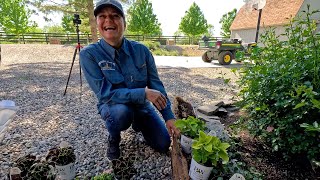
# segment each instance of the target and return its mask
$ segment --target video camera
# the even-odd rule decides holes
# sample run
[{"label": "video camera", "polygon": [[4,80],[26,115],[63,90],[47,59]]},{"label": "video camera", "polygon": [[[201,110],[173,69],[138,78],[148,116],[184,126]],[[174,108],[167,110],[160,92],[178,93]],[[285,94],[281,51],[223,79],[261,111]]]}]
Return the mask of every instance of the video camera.
[{"label": "video camera", "polygon": [[82,24],[81,23],[80,15],[78,14],[74,14],[74,16],[73,23],[76,25]]}]

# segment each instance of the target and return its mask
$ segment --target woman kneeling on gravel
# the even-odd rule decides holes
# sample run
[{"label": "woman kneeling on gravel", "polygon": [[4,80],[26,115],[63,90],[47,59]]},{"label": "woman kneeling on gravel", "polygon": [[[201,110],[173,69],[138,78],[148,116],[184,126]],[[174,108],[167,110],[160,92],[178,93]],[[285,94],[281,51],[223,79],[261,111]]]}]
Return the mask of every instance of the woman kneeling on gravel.
[{"label": "woman kneeling on gravel", "polygon": [[[175,118],[171,109],[171,104],[168,98],[163,84],[159,78],[154,59],[147,47],[137,42],[128,40],[123,36],[126,24],[122,6],[117,0],[101,0],[96,5],[94,12],[99,31],[102,37],[98,42],[90,45],[83,49],[80,53],[80,63],[87,81],[89,85],[98,98],[98,109],[102,119],[106,121],[106,126],[109,132],[107,156],[111,160],[119,158],[120,154],[119,144],[121,139],[120,132],[129,128],[131,124],[134,131],[141,131],[148,145],[160,152],[167,152],[170,145],[170,135],[174,134],[179,136],[179,132],[174,125]],[[155,107],[159,110],[162,115],[163,119],[158,115]]]}]

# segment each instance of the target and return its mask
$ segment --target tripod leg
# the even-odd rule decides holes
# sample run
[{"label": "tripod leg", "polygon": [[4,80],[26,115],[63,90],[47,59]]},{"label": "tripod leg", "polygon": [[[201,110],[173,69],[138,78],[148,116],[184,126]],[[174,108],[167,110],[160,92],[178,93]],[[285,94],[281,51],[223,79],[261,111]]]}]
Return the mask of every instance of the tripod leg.
[{"label": "tripod leg", "polygon": [[71,66],[69,73],[68,79],[67,82],[63,96],[64,95],[65,97],[67,90],[68,85],[70,78],[71,74],[75,59],[76,58],[77,48],[76,48],[74,52],[73,58]]},{"label": "tripod leg", "polygon": [[[80,58],[79,60],[79,66],[80,80],[80,102],[83,102],[81,101],[82,93],[82,74],[81,69]],[[79,47],[78,51],[80,55],[80,49],[81,47],[79,42],[79,46],[78,49]]]}]

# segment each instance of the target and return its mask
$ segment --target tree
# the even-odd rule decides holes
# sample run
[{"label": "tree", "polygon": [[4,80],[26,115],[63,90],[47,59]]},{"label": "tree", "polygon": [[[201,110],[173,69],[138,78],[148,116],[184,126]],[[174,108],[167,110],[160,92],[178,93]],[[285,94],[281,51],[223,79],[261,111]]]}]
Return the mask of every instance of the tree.
[{"label": "tree", "polygon": [[[32,5],[45,14],[48,15],[53,12],[60,12],[64,13],[64,16],[69,16],[69,18],[63,19],[62,20],[62,26],[67,29],[64,29],[68,32],[72,32],[71,27],[72,29],[72,22],[73,16],[75,13],[80,14],[80,17],[82,21],[82,23],[79,28],[81,32],[87,33],[91,32],[91,37],[95,43],[98,39],[97,32],[97,27],[96,22],[93,11],[94,11],[94,5],[93,0],[68,0],[66,4],[65,1],[60,1],[60,3],[57,2],[52,0],[28,0],[28,4]],[[120,0],[126,5],[131,4],[131,0]],[[50,16],[46,16],[45,19],[50,22],[51,18],[47,18]],[[67,23],[66,20],[70,20]],[[87,28],[90,27],[90,30]]]},{"label": "tree", "polygon": [[27,32],[32,28],[37,26],[34,22],[29,20],[31,14],[30,10],[26,8],[26,4],[25,0],[7,0],[3,1],[4,0],[0,1],[0,28],[7,33],[11,33],[16,34],[19,36],[22,34]]},{"label": "tree", "polygon": [[153,10],[152,5],[149,1],[150,0],[137,0],[137,1],[133,3],[133,5],[129,8],[128,12],[129,18],[128,16],[128,21],[127,30],[135,34],[152,35],[158,35],[162,34],[162,29],[161,31],[160,25],[161,25],[156,17],[157,16],[153,14]]},{"label": "tree", "polygon": [[[76,27],[72,27],[72,22],[74,13],[75,14],[79,14],[81,19],[82,19],[82,23],[79,28],[81,32],[87,33],[91,32],[92,38],[95,43],[98,39],[97,34],[97,28],[94,15],[93,12],[94,7],[93,4],[93,0],[68,0],[67,2],[63,1],[58,2],[50,0],[29,0],[28,2],[46,15],[45,17],[46,21],[51,21],[51,18],[49,18],[50,13],[55,12],[60,12],[64,14],[61,26],[68,29],[64,29],[68,32],[74,32],[74,30],[72,31],[71,29]],[[67,23],[66,20],[70,20]],[[86,28],[90,26],[90,29]]]},{"label": "tree", "polygon": [[231,34],[230,27],[235,18],[237,13],[237,9],[233,9],[233,10],[223,15],[219,22],[221,24],[222,24],[220,35],[224,37],[228,37],[229,38]]},{"label": "tree", "polygon": [[179,25],[179,29],[185,34],[192,37],[198,36],[200,35],[208,32],[208,28],[210,27],[207,23],[207,21],[204,16],[198,5],[194,2],[191,6],[188,11],[186,11],[184,18],[183,16]]},{"label": "tree", "polygon": [[65,33],[65,29],[61,26],[57,25],[52,25],[54,26],[45,26],[44,28],[44,32],[49,33],[62,33],[60,34]]}]

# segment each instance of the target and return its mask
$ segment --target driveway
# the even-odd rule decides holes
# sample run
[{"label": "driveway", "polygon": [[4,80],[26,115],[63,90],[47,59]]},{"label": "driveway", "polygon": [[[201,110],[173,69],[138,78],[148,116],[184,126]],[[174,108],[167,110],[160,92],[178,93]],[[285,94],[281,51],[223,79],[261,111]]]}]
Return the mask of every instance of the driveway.
[{"label": "driveway", "polygon": [[158,68],[170,68],[174,67],[193,68],[198,68],[207,67],[205,68],[211,67],[215,68],[224,67],[226,68],[237,67],[241,66],[242,63],[237,63],[239,62],[234,61],[229,65],[220,65],[217,60],[214,60],[210,63],[206,63],[202,61],[201,57],[195,57],[177,56],[154,56],[155,61]]}]

